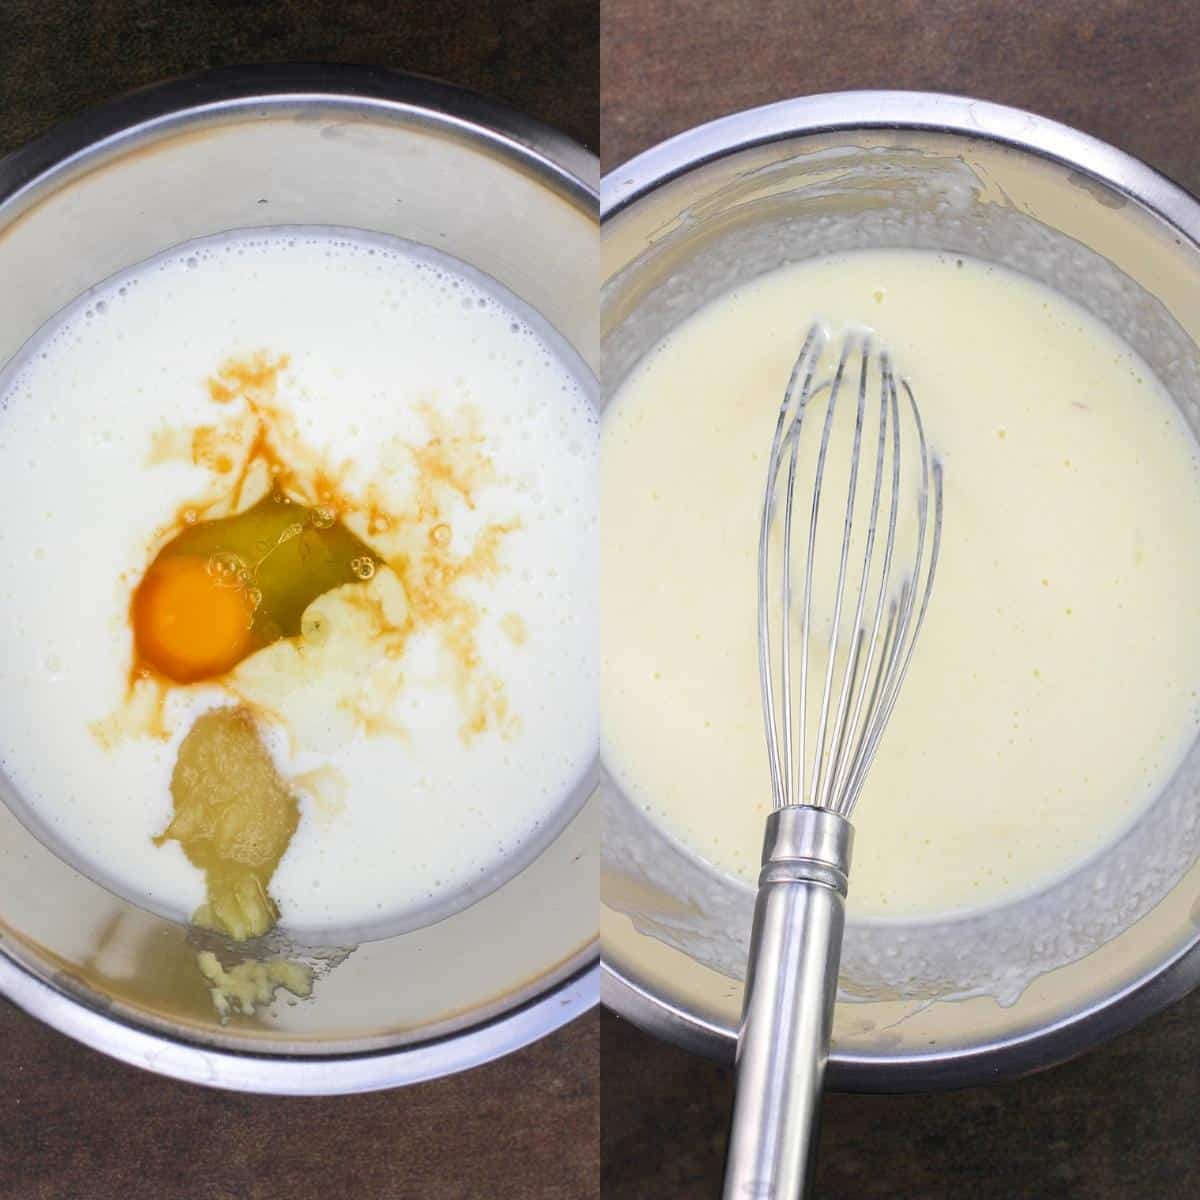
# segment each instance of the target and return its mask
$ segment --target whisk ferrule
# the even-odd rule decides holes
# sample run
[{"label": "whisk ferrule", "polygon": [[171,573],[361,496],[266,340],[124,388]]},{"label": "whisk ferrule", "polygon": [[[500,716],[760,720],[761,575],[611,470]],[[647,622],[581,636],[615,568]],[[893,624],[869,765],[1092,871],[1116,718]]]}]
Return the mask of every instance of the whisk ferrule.
[{"label": "whisk ferrule", "polygon": [[790,805],[775,810],[769,814],[766,822],[759,887],[767,883],[806,880],[823,884],[846,896],[853,840],[853,828],[849,821],[831,810],[820,806]]}]

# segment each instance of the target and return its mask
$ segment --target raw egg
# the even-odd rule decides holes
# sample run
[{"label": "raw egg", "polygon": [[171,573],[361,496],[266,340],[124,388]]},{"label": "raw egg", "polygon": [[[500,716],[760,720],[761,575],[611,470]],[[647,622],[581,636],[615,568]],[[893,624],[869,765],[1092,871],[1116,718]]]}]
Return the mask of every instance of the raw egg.
[{"label": "raw egg", "polygon": [[138,665],[176,683],[187,684],[223,676],[250,654],[283,637],[299,636],[303,612],[315,598],[342,584],[369,579],[374,573],[377,556],[327,509],[307,508],[274,491],[242,514],[188,524],[160,550],[133,592],[130,614]]}]

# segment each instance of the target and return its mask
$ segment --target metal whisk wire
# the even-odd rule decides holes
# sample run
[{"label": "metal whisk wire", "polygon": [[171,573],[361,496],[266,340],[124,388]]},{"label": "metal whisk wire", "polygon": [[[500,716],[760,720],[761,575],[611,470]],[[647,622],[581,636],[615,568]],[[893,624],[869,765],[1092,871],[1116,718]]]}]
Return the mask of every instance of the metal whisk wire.
[{"label": "metal whisk wire", "polygon": [[[939,555],[942,520],[942,472],[927,443],[915,395],[868,332],[844,335],[835,350],[821,325],[811,326],[790,375],[772,440],[759,537],[758,616],[760,681],[772,785],[773,812],[767,817],[738,1048],[738,1076],[723,1193],[726,1200],[766,1196],[794,1200],[811,1186],[817,1118],[833,1018],[853,834],[849,818],[900,692],[927,610]],[[839,403],[851,388],[856,394],[839,543],[834,541],[837,511],[821,520],[828,463],[838,463],[845,432],[835,424]],[[816,643],[814,597],[818,580],[833,587],[825,669],[814,673],[810,659]],[[810,474],[807,452],[801,472],[801,435],[810,412],[826,403]],[[797,549],[797,492],[812,484],[802,568]],[[858,499],[866,442],[874,450],[869,502]],[[782,510],[779,580],[773,591],[772,546]],[[816,554],[822,529],[837,552],[836,567]],[[793,629],[795,577],[802,570],[798,634]],[[861,568],[851,562],[857,538],[862,540]]]},{"label": "metal whisk wire", "polygon": [[[897,382],[888,353],[876,349],[870,333],[845,335],[832,370],[821,376],[830,336],[816,323],[807,332],[780,407],[771,448],[759,538],[758,607],[760,683],[775,808],[804,803],[832,809],[847,817],[859,796],[908,667],[926,613],[939,553],[942,516],[942,466],[931,457],[917,403],[906,381]],[[810,697],[810,650],[813,637],[814,565],[831,432],[848,375],[857,375],[855,419],[827,662],[818,697]],[[804,561],[798,656],[793,655],[794,525],[800,440],[810,408],[826,400],[812,488]],[[915,555],[897,589],[893,577],[903,486],[901,388],[914,425],[920,467]],[[868,404],[878,407],[878,428],[861,570],[851,583],[850,554],[859,514],[858,489]],[[782,491],[782,564],[777,621],[772,622],[771,540]],[[854,607],[840,688],[833,687],[845,635],[843,613],[849,594]],[[808,747],[810,703],[818,702],[812,750]],[[886,498],[887,512],[881,550],[877,551],[881,509]],[[798,659],[798,683],[794,680],[793,659]],[[932,491],[932,537],[929,529]]]}]

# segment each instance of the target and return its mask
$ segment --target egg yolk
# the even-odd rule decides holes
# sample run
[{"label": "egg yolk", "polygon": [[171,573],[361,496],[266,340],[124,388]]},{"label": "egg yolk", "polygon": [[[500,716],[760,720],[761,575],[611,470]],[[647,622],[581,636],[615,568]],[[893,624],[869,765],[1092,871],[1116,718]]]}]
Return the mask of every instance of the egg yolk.
[{"label": "egg yolk", "polygon": [[176,682],[187,683],[224,674],[246,656],[250,647],[254,606],[245,589],[219,580],[211,571],[207,557],[184,555],[161,558],[151,565],[135,594],[132,615],[138,655],[144,662]]}]

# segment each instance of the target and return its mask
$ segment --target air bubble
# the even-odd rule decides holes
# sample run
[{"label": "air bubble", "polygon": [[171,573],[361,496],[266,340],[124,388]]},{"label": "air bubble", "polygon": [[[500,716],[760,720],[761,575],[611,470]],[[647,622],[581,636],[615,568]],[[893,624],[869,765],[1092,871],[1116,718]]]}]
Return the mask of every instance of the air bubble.
[{"label": "air bubble", "polygon": [[243,586],[249,577],[250,573],[246,563],[236,554],[229,552],[220,552],[209,557],[206,564],[206,570],[220,587],[235,588]]}]

